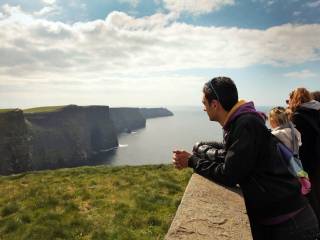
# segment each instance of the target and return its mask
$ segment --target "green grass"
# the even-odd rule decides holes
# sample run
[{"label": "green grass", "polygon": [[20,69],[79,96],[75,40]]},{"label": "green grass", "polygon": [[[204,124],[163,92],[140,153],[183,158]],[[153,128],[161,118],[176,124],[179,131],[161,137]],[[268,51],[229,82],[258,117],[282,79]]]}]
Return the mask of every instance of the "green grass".
[{"label": "green grass", "polygon": [[4,113],[9,112],[15,110],[13,109],[0,109],[0,113]]},{"label": "green grass", "polygon": [[53,112],[63,108],[67,106],[46,106],[44,107],[40,107],[25,109],[22,111],[25,113],[34,113],[49,112]]},{"label": "green grass", "polygon": [[148,239],[163,239],[168,229],[183,195],[184,190],[191,175],[191,170],[176,171],[171,165],[149,165],[151,166],[125,167],[110,167],[106,166],[86,167],[35,172],[9,176],[0,177],[0,240],[47,239],[90,239],[101,240],[110,239],[114,240],[137,239],[141,240]]}]

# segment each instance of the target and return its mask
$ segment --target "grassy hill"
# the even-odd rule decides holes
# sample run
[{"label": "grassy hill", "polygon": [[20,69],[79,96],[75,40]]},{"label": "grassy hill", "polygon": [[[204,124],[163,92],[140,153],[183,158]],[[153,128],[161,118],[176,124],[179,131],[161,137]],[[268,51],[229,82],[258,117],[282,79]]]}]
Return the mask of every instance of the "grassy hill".
[{"label": "grassy hill", "polygon": [[115,167],[101,166],[34,172],[16,175],[0,177],[0,240],[47,239],[122,239],[137,239],[141,240],[148,239],[162,239],[166,233],[174,216],[183,194],[184,190],[191,175],[191,170],[178,171],[169,165],[152,165],[154,166],[122,167]]},{"label": "grassy hill", "polygon": [[38,113],[51,112],[59,110],[67,106],[46,106],[44,107],[40,107],[25,109],[22,111],[25,113]]},{"label": "grassy hill", "polygon": [[0,113],[4,113],[9,112],[15,110],[13,109],[0,109]]}]

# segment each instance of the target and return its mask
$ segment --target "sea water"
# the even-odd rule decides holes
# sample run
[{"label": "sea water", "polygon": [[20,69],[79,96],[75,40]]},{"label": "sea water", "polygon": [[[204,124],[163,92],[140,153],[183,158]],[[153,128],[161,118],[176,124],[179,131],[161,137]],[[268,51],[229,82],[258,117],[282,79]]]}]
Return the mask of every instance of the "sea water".
[{"label": "sea water", "polygon": [[[174,116],[157,118],[151,119],[147,119],[145,128],[137,130],[129,134],[125,133],[119,135],[119,147],[111,151],[107,156],[103,158],[102,163],[113,165],[133,165],[156,164],[168,164],[172,162],[172,151],[176,149],[191,151],[194,144],[199,141],[222,141],[222,137],[223,133],[222,128],[217,122],[210,121],[206,112],[204,112],[201,106],[197,107],[183,107],[167,108],[173,112]],[[265,112],[271,108],[265,107],[258,107],[259,110]]]}]

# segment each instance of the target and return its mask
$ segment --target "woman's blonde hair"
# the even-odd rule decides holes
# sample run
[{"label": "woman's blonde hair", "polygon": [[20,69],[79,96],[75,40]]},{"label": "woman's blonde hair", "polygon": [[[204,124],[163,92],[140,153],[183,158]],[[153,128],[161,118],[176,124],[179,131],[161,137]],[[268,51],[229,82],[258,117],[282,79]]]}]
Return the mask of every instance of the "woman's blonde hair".
[{"label": "woman's blonde hair", "polygon": [[312,96],[309,91],[305,88],[297,88],[297,89],[290,93],[290,96],[289,107],[292,112],[295,112],[298,107],[302,104],[308,102],[312,100]]},{"label": "woman's blonde hair", "polygon": [[277,106],[279,107],[275,107],[270,110],[269,115],[270,120],[274,121],[278,126],[280,126],[289,123],[289,119],[287,110],[283,107]]}]

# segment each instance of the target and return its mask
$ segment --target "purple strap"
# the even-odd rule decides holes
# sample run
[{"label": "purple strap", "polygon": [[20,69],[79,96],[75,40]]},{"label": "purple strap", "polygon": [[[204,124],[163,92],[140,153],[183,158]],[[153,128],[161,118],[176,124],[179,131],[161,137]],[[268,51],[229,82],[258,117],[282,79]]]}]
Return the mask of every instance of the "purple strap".
[{"label": "purple strap", "polygon": [[304,209],[306,207],[303,207],[293,212],[286,214],[275,217],[263,219],[259,221],[261,224],[266,225],[274,225],[279,224],[288,220],[296,215]]}]

